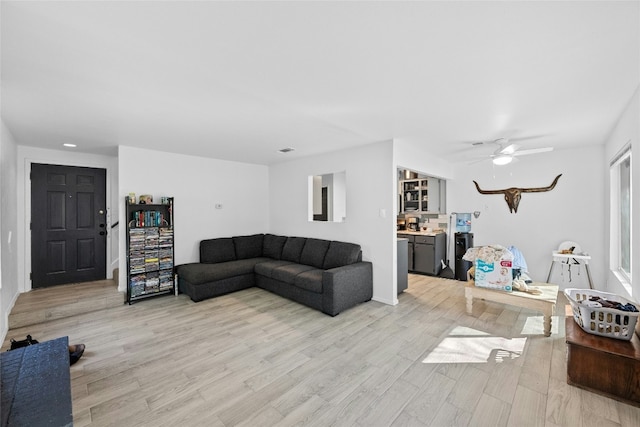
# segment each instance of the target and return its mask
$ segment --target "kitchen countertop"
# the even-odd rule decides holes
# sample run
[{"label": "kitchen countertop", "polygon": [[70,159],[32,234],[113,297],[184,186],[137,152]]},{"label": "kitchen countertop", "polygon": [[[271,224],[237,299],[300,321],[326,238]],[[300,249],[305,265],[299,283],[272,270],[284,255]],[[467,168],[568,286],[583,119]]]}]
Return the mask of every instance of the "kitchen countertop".
[{"label": "kitchen countertop", "polygon": [[402,230],[398,230],[396,234],[414,235],[414,236],[418,235],[427,236],[435,236],[438,234],[444,233],[443,231],[433,232],[432,230],[431,232],[425,231],[420,231]]}]

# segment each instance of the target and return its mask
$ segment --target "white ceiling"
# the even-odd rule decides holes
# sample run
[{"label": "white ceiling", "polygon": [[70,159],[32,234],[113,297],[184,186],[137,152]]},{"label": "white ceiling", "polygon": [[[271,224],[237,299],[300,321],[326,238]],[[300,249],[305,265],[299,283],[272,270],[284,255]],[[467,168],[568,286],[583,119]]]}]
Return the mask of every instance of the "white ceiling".
[{"label": "white ceiling", "polygon": [[[453,161],[462,159],[460,149],[472,154],[471,142],[506,137],[539,137],[521,141],[525,149],[551,145],[557,148],[602,144],[639,83],[640,16],[639,1],[535,2],[184,2],[23,2],[1,1],[1,71],[2,117],[18,144],[58,149],[66,142],[76,143],[79,151],[115,155],[118,144],[262,164],[395,138],[424,144],[437,156]],[[285,156],[276,150],[291,146],[297,150]]]}]

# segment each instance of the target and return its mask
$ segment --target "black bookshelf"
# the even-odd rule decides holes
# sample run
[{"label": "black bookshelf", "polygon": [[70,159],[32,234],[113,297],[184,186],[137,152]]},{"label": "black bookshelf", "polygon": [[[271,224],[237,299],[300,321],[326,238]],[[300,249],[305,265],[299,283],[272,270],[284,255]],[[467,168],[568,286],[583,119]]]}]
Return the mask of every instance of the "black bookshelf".
[{"label": "black bookshelf", "polygon": [[162,198],[165,203],[159,204],[139,204],[127,196],[125,200],[127,224],[126,229],[127,257],[127,302],[131,304],[141,300],[158,296],[175,294],[174,255],[173,197]]}]

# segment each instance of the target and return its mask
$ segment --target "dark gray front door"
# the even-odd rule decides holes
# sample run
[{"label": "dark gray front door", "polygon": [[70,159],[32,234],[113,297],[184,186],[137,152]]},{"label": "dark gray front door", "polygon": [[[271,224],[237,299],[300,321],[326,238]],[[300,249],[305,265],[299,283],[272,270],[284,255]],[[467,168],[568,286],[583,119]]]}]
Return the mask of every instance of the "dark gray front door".
[{"label": "dark gray front door", "polygon": [[39,288],[61,284],[106,279],[106,170],[102,169],[41,164],[32,164],[31,175],[31,228],[32,288]]}]

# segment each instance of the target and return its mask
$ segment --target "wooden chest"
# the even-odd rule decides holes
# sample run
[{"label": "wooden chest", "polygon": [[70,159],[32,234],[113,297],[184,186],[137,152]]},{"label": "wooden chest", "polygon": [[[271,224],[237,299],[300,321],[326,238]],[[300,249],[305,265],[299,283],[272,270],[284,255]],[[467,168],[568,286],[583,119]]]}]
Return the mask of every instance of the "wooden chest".
[{"label": "wooden chest", "polygon": [[567,366],[567,383],[640,407],[640,340],[636,334],[628,341],[594,335],[583,331],[573,318],[568,316],[566,320]]}]

